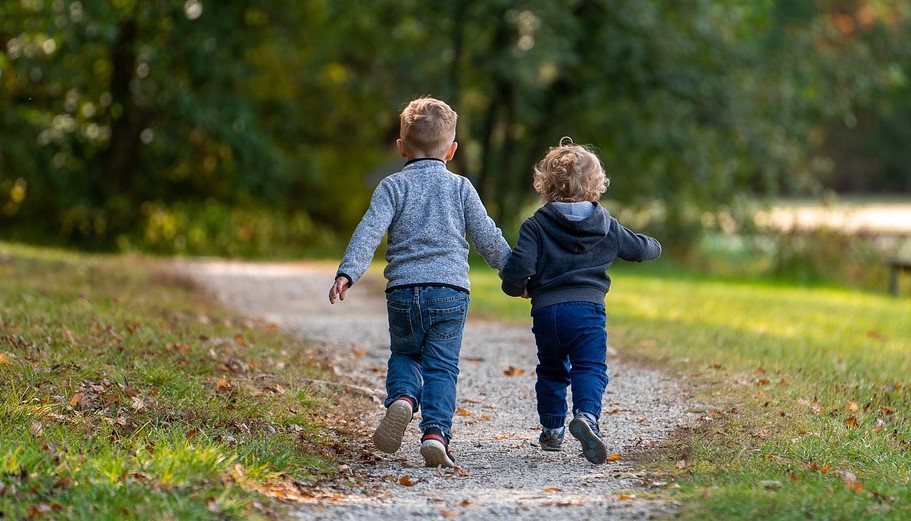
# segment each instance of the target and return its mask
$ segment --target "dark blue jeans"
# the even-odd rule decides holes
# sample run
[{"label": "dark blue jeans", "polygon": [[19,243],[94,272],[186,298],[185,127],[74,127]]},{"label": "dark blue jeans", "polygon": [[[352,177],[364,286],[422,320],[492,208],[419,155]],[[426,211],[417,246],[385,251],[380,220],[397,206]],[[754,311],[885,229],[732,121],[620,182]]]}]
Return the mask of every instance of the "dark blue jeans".
[{"label": "dark blue jeans", "polygon": [[573,408],[573,413],[584,411],[600,418],[602,397],[608,381],[606,361],[607,332],[605,328],[606,318],[604,305],[590,302],[569,302],[549,306],[538,310],[533,315],[533,331],[536,341],[538,358],[536,390],[538,415],[543,428],[563,428],[567,412],[567,388],[571,385]]},{"label": "dark blue jeans", "polygon": [[423,286],[412,288],[393,290],[387,294],[387,308],[389,324],[391,353],[388,363],[386,382],[387,398],[385,403],[387,407],[397,398],[407,396],[413,398],[422,411],[421,430],[425,431],[430,427],[439,427],[446,436],[451,436],[452,420],[456,405],[456,386],[459,373],[459,360],[463,331],[470,300],[467,293],[444,287]]}]

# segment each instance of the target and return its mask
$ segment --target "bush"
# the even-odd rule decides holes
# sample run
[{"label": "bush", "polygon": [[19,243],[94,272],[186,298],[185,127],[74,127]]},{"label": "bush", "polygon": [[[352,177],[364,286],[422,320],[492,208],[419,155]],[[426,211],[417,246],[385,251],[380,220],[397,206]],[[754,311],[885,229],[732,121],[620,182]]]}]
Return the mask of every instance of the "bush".
[{"label": "bush", "polygon": [[182,203],[169,206],[161,203],[145,203],[142,207],[143,224],[140,232],[134,235],[124,235],[118,238],[118,248],[122,251],[136,250],[161,254],[210,255],[251,258],[279,258],[326,252],[334,243],[334,234],[313,222],[306,212],[296,211],[286,215],[274,210],[259,208],[236,208],[212,200],[201,204]]}]

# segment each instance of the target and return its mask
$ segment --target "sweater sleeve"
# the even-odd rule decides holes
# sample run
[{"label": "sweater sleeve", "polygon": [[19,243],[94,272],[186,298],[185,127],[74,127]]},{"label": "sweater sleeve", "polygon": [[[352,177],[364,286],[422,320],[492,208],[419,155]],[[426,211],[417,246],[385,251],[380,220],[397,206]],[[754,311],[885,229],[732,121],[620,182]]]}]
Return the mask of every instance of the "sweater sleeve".
[{"label": "sweater sleeve", "polygon": [[508,295],[517,297],[522,295],[529,278],[535,275],[538,253],[538,237],[532,219],[527,219],[520,228],[519,238],[516,246],[513,250],[500,274],[502,281],[502,290]]},{"label": "sweater sleeve", "polygon": [[345,275],[353,284],[361,278],[368,268],[373,258],[375,252],[392,221],[396,210],[394,195],[387,182],[383,181],[375,190],[368,209],[353,233],[337,272],[337,276]]},{"label": "sweater sleeve", "polygon": [[502,268],[510,254],[510,248],[501,231],[487,212],[477,192],[467,179],[463,183],[462,195],[466,230],[472,245],[484,259],[490,267],[498,270]]},{"label": "sweater sleeve", "polygon": [[646,235],[634,232],[622,225],[614,219],[614,224],[616,225],[618,241],[618,257],[624,260],[639,262],[656,259],[662,254],[662,248],[659,242],[655,239]]}]

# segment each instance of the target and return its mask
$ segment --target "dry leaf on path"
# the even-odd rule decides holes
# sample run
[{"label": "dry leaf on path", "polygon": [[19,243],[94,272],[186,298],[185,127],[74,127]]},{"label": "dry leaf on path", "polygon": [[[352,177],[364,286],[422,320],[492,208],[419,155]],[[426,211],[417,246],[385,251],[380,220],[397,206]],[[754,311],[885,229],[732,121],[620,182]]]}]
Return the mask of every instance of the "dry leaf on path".
[{"label": "dry leaf on path", "polygon": [[525,373],[525,369],[518,368],[511,365],[504,370],[503,374],[506,376],[521,376]]},{"label": "dry leaf on path", "polygon": [[403,486],[409,487],[413,486],[418,483],[419,479],[418,481],[413,480],[409,475],[403,475],[398,481],[399,484]]}]

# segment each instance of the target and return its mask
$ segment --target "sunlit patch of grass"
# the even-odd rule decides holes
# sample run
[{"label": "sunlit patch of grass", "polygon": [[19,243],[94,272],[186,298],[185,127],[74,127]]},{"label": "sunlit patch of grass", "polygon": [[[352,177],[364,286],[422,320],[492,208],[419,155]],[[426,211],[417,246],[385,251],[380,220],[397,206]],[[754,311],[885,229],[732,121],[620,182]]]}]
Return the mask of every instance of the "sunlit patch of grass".
[{"label": "sunlit patch of grass", "polygon": [[[677,433],[669,446],[641,458],[660,481],[677,483],[663,495],[683,502],[682,519],[907,519],[911,511],[911,299],[830,287],[799,287],[773,281],[714,277],[660,267],[620,265],[612,271],[613,286],[606,300],[609,340],[623,358],[667,369],[691,385],[697,397],[691,408],[700,415],[696,426]],[[493,316],[528,324],[529,302],[502,295],[495,272],[473,271],[472,308],[479,315]]]},{"label": "sunlit patch of grass", "polygon": [[325,447],[338,445],[325,422],[328,402],[343,399],[335,389],[332,396],[302,381],[331,379],[331,375],[313,365],[317,361],[304,343],[275,329],[230,314],[201,299],[185,281],[156,273],[157,265],[145,260],[81,256],[0,244],[0,396],[0,517],[14,519],[41,516],[57,519],[266,519],[280,506],[270,500],[269,489],[279,483],[286,491],[336,471],[336,463]]}]

